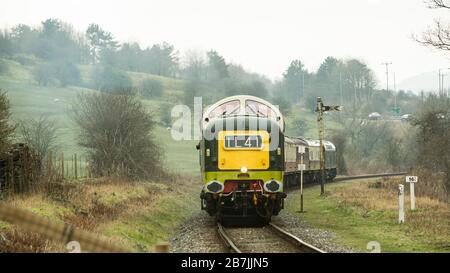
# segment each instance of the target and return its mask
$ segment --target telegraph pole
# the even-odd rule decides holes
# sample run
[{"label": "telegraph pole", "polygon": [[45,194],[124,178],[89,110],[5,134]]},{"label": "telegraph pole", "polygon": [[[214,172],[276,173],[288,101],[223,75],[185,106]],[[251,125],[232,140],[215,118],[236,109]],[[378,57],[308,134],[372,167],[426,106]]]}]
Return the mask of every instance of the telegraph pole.
[{"label": "telegraph pole", "polygon": [[324,105],[321,97],[317,97],[317,102],[316,111],[318,114],[318,119],[317,117],[319,132],[319,138],[320,158],[321,180],[321,194],[322,196],[325,192],[324,188],[325,180],[325,169],[324,148],[323,142],[324,136],[324,125],[323,116],[324,112],[333,111],[341,111],[342,107],[343,106],[328,106]]},{"label": "telegraph pole", "polygon": [[395,72],[393,73],[394,87],[394,106],[396,109],[397,105],[397,101],[396,86],[396,81]]},{"label": "telegraph pole", "polygon": [[386,66],[386,91],[389,91],[389,73],[388,66],[392,64],[392,62],[385,62],[381,64]]}]

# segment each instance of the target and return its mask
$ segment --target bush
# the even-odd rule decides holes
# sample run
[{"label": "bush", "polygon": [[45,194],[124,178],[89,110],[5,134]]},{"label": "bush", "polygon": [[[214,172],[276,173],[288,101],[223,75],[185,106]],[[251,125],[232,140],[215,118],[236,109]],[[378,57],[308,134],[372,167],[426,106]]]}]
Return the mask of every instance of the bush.
[{"label": "bush", "polygon": [[119,176],[133,179],[152,178],[156,175],[162,174],[161,149],[156,143],[152,133],[155,123],[140,100],[133,96],[128,95],[101,93],[79,94],[72,108],[72,118],[79,127],[78,144],[86,149],[88,159],[92,173],[97,176]]},{"label": "bush", "polygon": [[59,81],[61,86],[72,85],[79,85],[81,81],[80,71],[79,70],[76,65],[70,62],[62,62],[54,65],[55,67],[53,71],[55,72],[55,73],[54,77]]},{"label": "bush", "polygon": [[50,84],[54,79],[55,71],[55,67],[47,63],[37,65],[34,69],[32,73],[34,78],[40,86],[41,85],[46,86]]},{"label": "bush", "polygon": [[141,84],[141,93],[144,98],[154,98],[161,97],[164,91],[163,86],[160,81],[155,80],[151,79],[145,79]]},{"label": "bush", "polygon": [[130,93],[133,89],[131,78],[125,73],[115,68],[98,66],[93,70],[91,77],[93,82],[93,87],[98,90],[107,92],[123,94]]},{"label": "bush", "polygon": [[44,162],[45,159],[50,151],[56,151],[58,146],[57,147],[56,141],[57,137],[56,133],[57,129],[55,122],[51,120],[44,116],[40,116],[39,118],[28,118],[24,120],[19,121],[18,131],[20,140],[27,144],[31,148],[34,150],[40,162]]}]

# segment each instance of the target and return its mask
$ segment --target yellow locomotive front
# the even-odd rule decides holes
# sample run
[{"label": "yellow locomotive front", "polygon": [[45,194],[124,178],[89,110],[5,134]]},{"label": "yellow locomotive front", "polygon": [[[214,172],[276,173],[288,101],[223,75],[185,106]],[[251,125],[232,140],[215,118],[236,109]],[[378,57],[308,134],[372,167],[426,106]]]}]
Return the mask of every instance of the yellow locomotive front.
[{"label": "yellow locomotive front", "polygon": [[202,175],[204,185],[201,194],[202,209],[206,210],[210,215],[215,216],[220,220],[239,217],[250,218],[256,218],[265,222],[270,221],[271,216],[279,213],[283,206],[283,201],[286,196],[283,190],[284,146],[284,120],[278,109],[266,101],[252,96],[234,96],[222,100],[208,108],[202,119],[202,139],[198,145]]}]

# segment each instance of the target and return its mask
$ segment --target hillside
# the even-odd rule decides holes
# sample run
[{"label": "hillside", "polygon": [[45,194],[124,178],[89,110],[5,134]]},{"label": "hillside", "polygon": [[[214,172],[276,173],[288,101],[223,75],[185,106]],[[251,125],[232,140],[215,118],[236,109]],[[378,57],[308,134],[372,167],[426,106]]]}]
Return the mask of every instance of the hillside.
[{"label": "hillside", "polygon": [[[58,126],[58,142],[60,149],[67,155],[71,155],[75,153],[83,154],[76,142],[76,129],[69,116],[68,108],[79,93],[88,92],[96,92],[91,89],[72,86],[63,87],[51,86],[39,86],[34,80],[31,73],[34,66],[24,66],[14,61],[2,59],[0,60],[8,66],[6,72],[0,75],[0,88],[6,91],[10,100],[13,120],[17,121],[23,119],[45,115],[56,121]],[[196,173],[197,169],[197,154],[195,148],[195,141],[185,141],[173,142],[170,133],[163,124],[159,122],[154,134],[166,152],[166,156],[167,166],[170,171]],[[158,100],[143,100],[144,104],[148,107],[148,111],[154,114],[155,120],[159,121],[161,116],[161,108],[167,107],[167,103],[174,103],[182,93],[183,81],[175,79],[168,78],[142,73],[128,72],[134,85],[146,78],[150,78],[160,81],[164,88],[163,96]],[[89,72],[92,68],[88,66],[80,66],[83,83],[89,81]]]},{"label": "hillside", "polygon": [[[32,72],[34,66],[21,64],[12,60],[0,59],[7,67],[6,72],[0,75],[0,88],[8,92],[12,110],[12,117],[15,121],[45,115],[56,121],[58,126],[58,142],[61,151],[67,155],[66,160],[73,154],[77,153],[83,157],[83,152],[76,142],[76,128],[70,118],[68,109],[77,94],[97,91],[87,88],[72,86],[63,87],[55,86],[41,86],[33,79]],[[152,79],[160,82],[164,89],[162,97],[153,99],[142,99],[144,104],[153,115],[158,124],[155,130],[155,136],[165,151],[166,165],[167,169],[172,172],[183,172],[193,174],[198,174],[198,158],[195,146],[197,141],[172,141],[171,132],[161,120],[164,112],[182,100],[184,84],[183,80],[176,79],[136,72],[127,72],[131,79],[134,86],[138,86],[143,79]],[[302,132],[305,137],[317,138],[317,126],[315,114],[305,109],[293,106],[286,119],[286,134],[291,136],[300,134],[295,127],[295,120],[301,118],[306,124],[306,131]],[[91,81],[90,74],[93,68],[89,65],[78,65],[84,86]],[[326,126],[327,132],[340,126],[328,120]]]}]

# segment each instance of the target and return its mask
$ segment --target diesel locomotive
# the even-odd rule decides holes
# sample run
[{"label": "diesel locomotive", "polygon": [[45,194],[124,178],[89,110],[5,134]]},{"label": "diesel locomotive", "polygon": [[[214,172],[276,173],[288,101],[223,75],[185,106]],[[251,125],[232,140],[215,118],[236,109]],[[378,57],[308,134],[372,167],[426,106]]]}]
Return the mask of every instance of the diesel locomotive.
[{"label": "diesel locomotive", "polygon": [[[202,174],[203,186],[200,196],[201,200],[201,208],[220,221],[230,218],[242,217],[247,218],[256,218],[264,223],[268,223],[273,215],[277,215],[283,207],[286,196],[285,190],[286,186],[294,186],[299,180],[299,160],[303,160],[308,169],[304,171],[305,176],[312,181],[317,180],[320,169],[317,164],[317,159],[319,148],[313,140],[298,138],[289,138],[284,135],[285,125],[284,117],[277,107],[262,99],[252,96],[239,95],[225,98],[208,107],[201,119],[202,138],[197,146]],[[335,146],[326,141],[325,154],[328,158],[327,177],[331,180],[335,175]],[[299,145],[306,145],[306,152],[301,159],[298,154]]]}]

